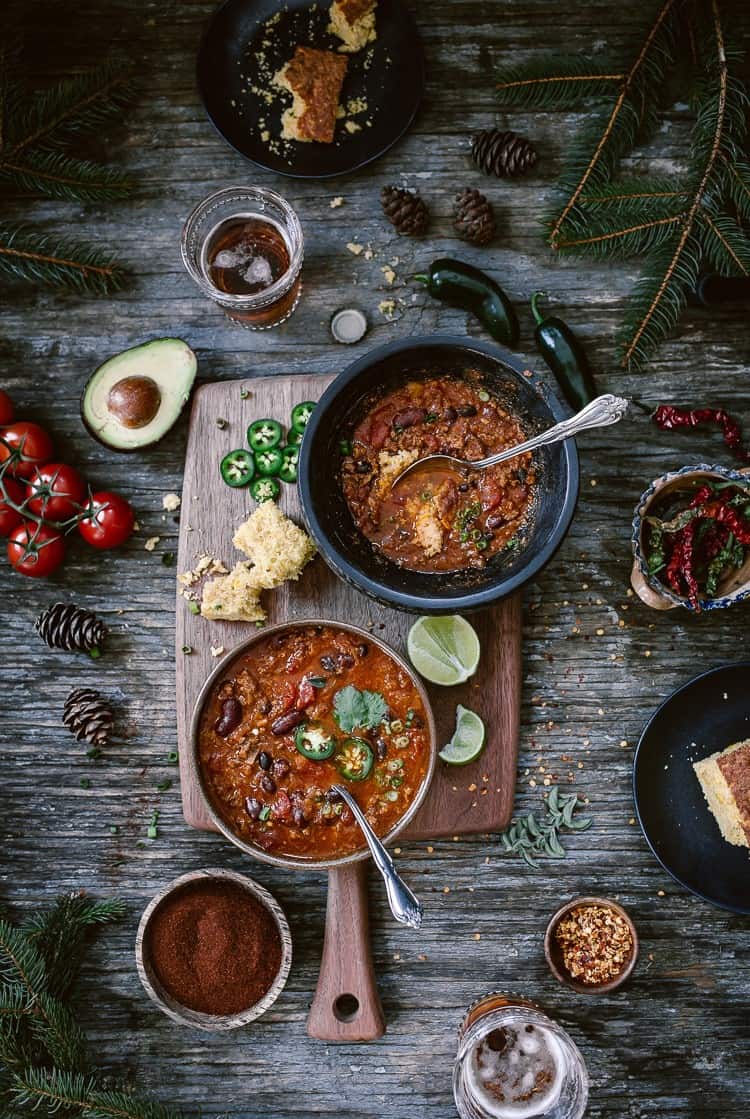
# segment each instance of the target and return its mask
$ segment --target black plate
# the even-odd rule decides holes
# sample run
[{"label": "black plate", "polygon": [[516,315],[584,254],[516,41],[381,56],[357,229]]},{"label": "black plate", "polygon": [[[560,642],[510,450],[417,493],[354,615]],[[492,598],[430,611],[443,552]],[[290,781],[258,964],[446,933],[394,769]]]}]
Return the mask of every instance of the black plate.
[{"label": "black plate", "polygon": [[634,791],[636,807],[643,832],[654,854],[668,872],[687,889],[714,905],[744,914],[750,914],[750,855],[747,849],[725,843],[709,809],[691,764],[750,736],[750,661],[715,668],[697,677],[673,693],[651,717],[639,741],[634,764]]},{"label": "black plate", "polygon": [[[313,11],[309,0],[290,0],[280,9],[277,0],[227,0],[212,17],[201,44],[197,62],[198,89],[209,117],[224,139],[241,154],[260,166],[287,176],[302,178],[328,178],[351,172],[384,154],[406,131],[415,117],[422,95],[424,79],[421,43],[411,16],[399,0],[380,0],[376,12],[378,40],[350,58],[342,93],[342,102],[362,97],[367,103],[368,111],[353,119],[362,124],[361,130],[350,135],[340,121],[333,144],[282,142],[281,152],[271,150],[260,134],[267,127],[272,136],[279,136],[281,114],[290,102],[289,96],[278,97],[270,105],[247,85],[258,85],[258,49],[264,37],[263,25],[273,14],[279,14],[270,47],[265,48],[263,88],[269,87],[268,73],[273,74],[292,56],[296,44],[335,50],[341,41],[327,32],[328,0]],[[372,48],[371,62],[365,69],[365,61]]]}]

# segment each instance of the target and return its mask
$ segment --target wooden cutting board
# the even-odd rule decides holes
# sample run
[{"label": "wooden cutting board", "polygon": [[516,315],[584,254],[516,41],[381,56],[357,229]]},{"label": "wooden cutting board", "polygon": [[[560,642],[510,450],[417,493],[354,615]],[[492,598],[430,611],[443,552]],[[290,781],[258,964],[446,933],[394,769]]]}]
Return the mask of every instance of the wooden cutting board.
[{"label": "wooden cutting board", "polygon": [[[520,597],[516,596],[471,618],[481,641],[482,657],[476,674],[467,684],[452,688],[429,687],[441,743],[448,741],[454,729],[456,704],[461,703],[481,714],[487,728],[487,744],[478,761],[462,768],[439,765],[422,810],[399,841],[501,831],[508,825],[513,807],[520,708],[521,669],[520,662],[521,626]],[[183,486],[178,559],[178,572],[193,570],[200,555],[211,554],[230,568],[244,556],[232,547],[233,532],[255,507],[247,491],[226,487],[219,474],[219,461],[230,450],[245,445],[247,427],[254,420],[268,415],[286,424],[293,405],[303,400],[317,400],[334,377],[326,375],[297,375],[207,384],[196,389],[192,407]],[[369,951],[365,870],[367,862],[331,871],[323,966],[308,1025],[310,1034],[330,1040],[363,1040],[381,1035],[384,1027]],[[216,664],[256,628],[247,624],[208,621],[190,612],[185,598],[177,595],[176,658],[177,717],[183,811],[188,824],[199,829],[215,830],[204,811],[191,759],[189,732],[193,708],[202,684]],[[414,616],[378,605],[332,574],[320,556],[311,562],[300,580],[264,594],[270,622],[311,617],[345,621],[368,628],[403,653]],[[280,505],[298,524],[303,521],[296,487],[284,485]],[[354,995],[360,1007],[354,1013],[342,995]]]}]

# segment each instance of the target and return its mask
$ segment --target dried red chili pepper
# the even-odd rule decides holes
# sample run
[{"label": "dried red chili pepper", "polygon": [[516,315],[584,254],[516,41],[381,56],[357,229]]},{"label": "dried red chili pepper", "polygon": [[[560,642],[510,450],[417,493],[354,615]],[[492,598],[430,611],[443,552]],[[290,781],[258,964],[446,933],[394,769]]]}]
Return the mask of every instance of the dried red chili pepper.
[{"label": "dried red chili pepper", "polygon": [[674,430],[680,428],[694,428],[706,423],[713,423],[721,427],[725,444],[739,461],[750,462],[750,450],[743,445],[740,423],[723,408],[711,408],[685,409],[670,405],[659,405],[652,415],[653,422],[662,430]]}]

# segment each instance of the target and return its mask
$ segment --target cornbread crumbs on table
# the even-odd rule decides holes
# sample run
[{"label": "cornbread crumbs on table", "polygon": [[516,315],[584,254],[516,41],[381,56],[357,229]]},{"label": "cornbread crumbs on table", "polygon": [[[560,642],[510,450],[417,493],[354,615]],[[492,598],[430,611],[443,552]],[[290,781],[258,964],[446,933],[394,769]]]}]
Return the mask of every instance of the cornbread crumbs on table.
[{"label": "cornbread crumbs on table", "polygon": [[171,492],[164,495],[162,499],[162,508],[167,512],[175,512],[180,508],[181,502],[180,496],[176,493]]},{"label": "cornbread crumbs on table", "polygon": [[340,208],[344,203],[344,196],[337,196],[330,200],[329,207],[332,209]]},{"label": "cornbread crumbs on table", "polygon": [[354,242],[349,242],[346,246],[347,250],[353,255],[358,256],[363,252],[364,247],[362,244]]},{"label": "cornbread crumbs on table", "polygon": [[332,143],[334,136],[340,93],[347,67],[347,60],[335,53],[297,45],[293,56],[274,76],[273,83],[292,94],[292,104],[282,115],[282,138],[307,142]]},{"label": "cornbread crumbs on table", "polygon": [[376,14],[377,0],[334,0],[329,11],[330,20],[327,30],[342,41],[339,51],[349,53],[358,52],[377,38],[376,23]]},{"label": "cornbread crumbs on table", "polygon": [[157,536],[153,536],[147,539],[144,544],[144,549],[149,552],[153,552],[156,546],[160,542],[160,538],[157,534]]}]

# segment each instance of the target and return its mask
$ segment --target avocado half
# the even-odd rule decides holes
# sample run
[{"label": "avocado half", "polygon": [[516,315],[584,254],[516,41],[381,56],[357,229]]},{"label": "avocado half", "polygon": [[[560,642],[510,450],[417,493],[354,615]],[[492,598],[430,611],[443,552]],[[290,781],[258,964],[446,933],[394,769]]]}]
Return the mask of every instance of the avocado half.
[{"label": "avocado half", "polygon": [[81,400],[81,416],[86,427],[97,440],[115,451],[130,452],[155,444],[172,428],[189,398],[197,372],[197,357],[184,340],[173,338],[161,338],[125,350],[111,357],[96,369],[84,388]]}]

